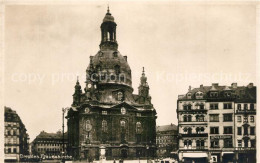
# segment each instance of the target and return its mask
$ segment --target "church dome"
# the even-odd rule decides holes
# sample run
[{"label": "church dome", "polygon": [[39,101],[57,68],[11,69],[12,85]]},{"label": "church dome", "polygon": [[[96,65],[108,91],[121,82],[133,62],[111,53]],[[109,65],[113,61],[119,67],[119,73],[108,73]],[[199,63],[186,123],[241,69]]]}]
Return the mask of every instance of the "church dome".
[{"label": "church dome", "polygon": [[114,17],[108,12],[107,14],[106,12],[105,18],[104,16],[103,22],[110,22],[108,21],[113,22],[114,22]]},{"label": "church dome", "polygon": [[[131,70],[129,65],[127,62],[127,58],[126,56],[122,56],[119,51],[115,50],[108,49],[104,50],[100,50],[95,56],[91,56],[90,63],[90,64],[87,69],[87,71],[92,71],[99,75],[99,84],[110,83],[114,83],[119,84],[126,85],[131,87],[132,83],[131,78]],[[93,68],[93,70],[90,69]]]}]

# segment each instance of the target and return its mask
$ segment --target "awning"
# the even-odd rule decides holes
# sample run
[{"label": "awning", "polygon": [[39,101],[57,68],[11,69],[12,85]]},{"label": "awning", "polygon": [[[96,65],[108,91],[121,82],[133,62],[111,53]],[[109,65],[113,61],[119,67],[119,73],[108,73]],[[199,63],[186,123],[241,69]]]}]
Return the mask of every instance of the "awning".
[{"label": "awning", "polygon": [[5,156],[4,160],[5,159],[10,160],[16,160],[18,158],[15,156]]},{"label": "awning", "polygon": [[195,153],[183,153],[183,157],[196,158],[208,157],[207,154],[208,153],[197,153],[193,152]]},{"label": "awning", "polygon": [[234,152],[230,151],[226,152],[221,152],[224,154],[234,154]]}]

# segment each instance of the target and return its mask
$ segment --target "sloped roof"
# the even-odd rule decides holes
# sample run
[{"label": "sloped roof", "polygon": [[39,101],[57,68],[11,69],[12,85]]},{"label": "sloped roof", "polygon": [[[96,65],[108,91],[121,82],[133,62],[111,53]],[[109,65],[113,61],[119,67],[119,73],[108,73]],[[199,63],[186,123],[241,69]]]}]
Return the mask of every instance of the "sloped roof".
[{"label": "sloped roof", "polygon": [[157,126],[156,129],[157,132],[160,131],[158,132],[165,131],[177,130],[177,126],[173,124],[171,124],[169,125]]},{"label": "sloped roof", "polygon": [[[256,86],[250,86],[252,87],[246,86],[238,86],[234,87],[230,86],[221,86],[213,84],[212,86],[201,86],[197,88],[194,88],[187,92],[186,94],[189,93],[191,93],[191,97],[194,98],[196,93],[200,91],[204,93],[204,97],[203,99],[208,97],[210,91],[218,91],[220,94],[221,95],[217,97],[219,97],[223,96],[224,98],[224,92],[226,91],[230,91],[232,92],[232,96],[237,100],[245,100],[256,101]],[[179,96],[179,99],[187,99],[187,96],[185,95],[181,96]]]},{"label": "sloped roof", "polygon": [[[62,139],[63,137],[63,135],[61,131],[59,131],[56,133],[48,133],[44,131],[42,131],[36,138],[40,139],[44,138],[45,139]],[[65,140],[67,137],[67,132],[65,132],[64,134]]]}]

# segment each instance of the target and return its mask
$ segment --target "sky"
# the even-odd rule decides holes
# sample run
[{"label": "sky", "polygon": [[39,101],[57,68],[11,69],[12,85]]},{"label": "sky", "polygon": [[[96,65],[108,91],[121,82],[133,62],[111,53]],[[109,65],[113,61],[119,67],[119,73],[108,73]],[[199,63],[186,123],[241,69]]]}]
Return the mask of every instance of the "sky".
[{"label": "sky", "polygon": [[[199,3],[170,1],[154,2],[144,1],[140,2],[132,1],[110,1],[110,10],[117,24],[117,38],[120,54],[128,56],[128,62],[132,71],[132,85],[136,94],[143,66],[145,69],[153,104],[157,112],[157,125],[164,125],[172,123],[177,124],[176,107],[178,95],[186,94],[189,87],[196,88],[201,84],[208,85],[215,83],[222,85],[230,85],[234,82],[241,86],[251,82],[256,83],[256,12],[254,3],[198,2]],[[41,131],[56,132],[62,129],[62,107],[69,107],[72,103],[72,96],[77,75],[79,75],[80,86],[85,87],[85,81],[86,69],[89,63],[89,56],[94,55],[98,52],[101,37],[100,26],[105,15],[107,7],[107,2],[101,1],[90,1],[81,4],[77,3],[73,4],[29,5],[9,5],[5,7],[5,66],[4,105],[16,110],[28,130],[31,142]]]}]

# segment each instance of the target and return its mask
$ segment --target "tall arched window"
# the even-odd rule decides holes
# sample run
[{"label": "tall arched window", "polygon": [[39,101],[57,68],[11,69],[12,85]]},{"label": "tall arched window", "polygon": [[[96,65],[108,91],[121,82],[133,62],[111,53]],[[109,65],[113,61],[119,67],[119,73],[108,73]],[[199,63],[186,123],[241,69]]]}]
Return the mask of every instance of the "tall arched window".
[{"label": "tall arched window", "polygon": [[187,122],[187,115],[184,115],[183,117],[183,121],[186,122]]},{"label": "tall arched window", "polygon": [[104,120],[102,122],[102,130],[103,132],[107,132],[107,122],[108,121]]},{"label": "tall arched window", "polygon": [[136,125],[136,133],[139,134],[143,131],[142,130],[141,122],[137,122]]},{"label": "tall arched window", "polygon": [[126,122],[123,120],[120,121],[121,131],[121,142],[124,143],[126,142]]}]

